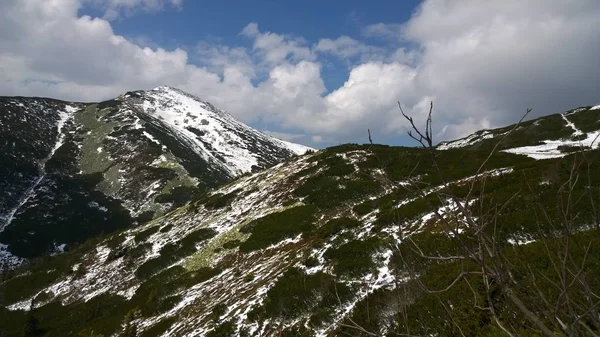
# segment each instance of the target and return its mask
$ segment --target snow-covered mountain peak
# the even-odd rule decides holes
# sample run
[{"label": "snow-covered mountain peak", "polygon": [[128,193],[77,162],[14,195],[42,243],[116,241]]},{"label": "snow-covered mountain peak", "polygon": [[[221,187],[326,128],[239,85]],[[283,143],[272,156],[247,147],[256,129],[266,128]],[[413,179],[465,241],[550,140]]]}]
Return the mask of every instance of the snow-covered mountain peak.
[{"label": "snow-covered mountain peak", "polygon": [[206,160],[223,168],[233,177],[270,166],[292,155],[304,154],[310,148],[276,139],[252,128],[238,121],[228,113],[215,107],[211,104],[181,90],[167,86],[161,86],[152,90],[127,93],[124,97],[125,101],[129,106],[142,113],[159,121],[177,134],[200,155]]}]

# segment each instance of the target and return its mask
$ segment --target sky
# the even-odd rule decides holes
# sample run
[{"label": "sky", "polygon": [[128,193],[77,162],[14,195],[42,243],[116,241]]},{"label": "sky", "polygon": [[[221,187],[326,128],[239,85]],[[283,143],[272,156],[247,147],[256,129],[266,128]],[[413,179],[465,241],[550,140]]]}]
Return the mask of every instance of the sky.
[{"label": "sky", "polygon": [[319,148],[348,142],[365,143],[370,128],[374,142],[397,145],[415,145],[406,135],[409,126],[400,113],[397,103],[422,126],[433,100],[434,141],[457,139],[480,129],[514,124],[528,108],[533,108],[531,118],[600,103],[600,0],[423,0],[307,0],[303,1],[279,0],[0,0],[0,95],[42,96],[74,101],[99,101],[109,99],[131,90],[151,89],[164,84],[180,88],[227,111],[243,122],[279,138]]}]

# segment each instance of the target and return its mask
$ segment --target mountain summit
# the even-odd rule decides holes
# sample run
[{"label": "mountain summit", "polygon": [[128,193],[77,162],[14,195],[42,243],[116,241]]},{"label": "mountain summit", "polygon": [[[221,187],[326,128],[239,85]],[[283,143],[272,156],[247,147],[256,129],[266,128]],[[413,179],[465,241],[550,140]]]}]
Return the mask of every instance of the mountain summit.
[{"label": "mountain summit", "polygon": [[264,169],[291,157],[305,153],[310,148],[276,139],[235,120],[231,115],[194,96],[174,88],[163,86],[152,90],[128,92],[114,99],[98,103],[74,103],[45,98],[0,97],[0,234],[0,255],[5,262],[14,265],[26,258],[62,251],[93,236],[147,221],[187,202],[196,194],[205,192],[244,174]]},{"label": "mountain summit", "polygon": [[170,129],[182,139],[191,148],[208,162],[213,163],[223,169],[231,177],[265,168],[273,165],[292,155],[304,154],[310,148],[276,139],[258,131],[238,121],[226,112],[215,107],[211,104],[178,89],[166,86],[162,86],[153,90],[132,92],[125,94],[121,99],[125,104],[142,113],[148,123],[152,123],[152,119],[159,120],[165,127]]}]

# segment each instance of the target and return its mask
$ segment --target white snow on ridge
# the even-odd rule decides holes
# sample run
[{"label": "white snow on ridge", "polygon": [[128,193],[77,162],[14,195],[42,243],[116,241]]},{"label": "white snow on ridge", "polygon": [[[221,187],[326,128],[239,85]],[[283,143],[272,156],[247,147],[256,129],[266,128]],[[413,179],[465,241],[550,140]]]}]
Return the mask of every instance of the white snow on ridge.
[{"label": "white snow on ridge", "polygon": [[436,148],[438,150],[445,150],[465,147],[468,146],[473,145],[483,140],[493,138],[504,134],[497,135],[493,134],[489,131],[486,130],[478,134],[478,133],[472,134],[464,138],[453,141],[445,142],[440,143]]},{"label": "white snow on ridge", "polygon": [[[233,176],[252,171],[253,167],[259,164],[259,158],[248,146],[249,141],[239,136],[242,134],[269,143],[278,148],[285,149],[296,154],[303,154],[310,148],[276,139],[260,132],[236,120],[229,114],[177,89],[164,86],[145,92],[146,100],[140,105],[146,113],[159,119],[168,125],[178,134],[183,135],[194,148],[196,152],[211,162],[217,163],[228,171]],[[238,132],[231,132],[232,129]]]},{"label": "white snow on ridge", "polygon": [[595,105],[597,106],[594,106],[588,110],[599,110],[600,109],[600,105]]},{"label": "white snow on ridge", "polygon": [[282,140],[280,139],[274,138],[275,141],[279,142],[284,145],[283,146],[288,148],[289,150],[298,155],[302,155],[309,151],[313,151],[316,150],[312,148],[307,146]]}]

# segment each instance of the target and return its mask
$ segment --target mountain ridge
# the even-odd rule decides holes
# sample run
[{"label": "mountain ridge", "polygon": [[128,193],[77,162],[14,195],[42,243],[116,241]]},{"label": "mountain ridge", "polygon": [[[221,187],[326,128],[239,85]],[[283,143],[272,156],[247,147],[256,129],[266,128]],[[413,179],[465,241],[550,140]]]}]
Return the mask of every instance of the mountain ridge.
[{"label": "mountain ridge", "polygon": [[[459,283],[461,273],[479,271],[467,260],[442,259],[444,255],[457,256],[453,238],[461,234],[469,242],[474,238],[461,207],[474,212],[471,221],[488,220],[491,211],[502,205],[502,212],[492,214],[499,226],[490,227],[498,246],[516,268],[512,271],[519,282],[531,281],[530,271],[541,277],[555,277],[544,247],[555,247],[557,238],[543,234],[556,229],[539,218],[538,202],[550,217],[565,215],[557,199],[566,194],[563,187],[575,170],[584,177],[569,187],[577,201],[598,196],[600,151],[595,143],[582,155],[570,148],[559,151],[565,156],[536,158],[521,152],[502,151],[536,145],[552,140],[572,144],[574,137],[599,131],[600,110],[589,107],[569,115],[553,115],[520,124],[491,157],[486,159],[503,133],[515,126],[487,130],[493,137],[459,147],[431,152],[419,148],[348,144],[289,159],[270,168],[237,179],[133,229],[124,229],[44,262],[0,284],[5,294],[5,323],[9,332],[19,330],[34,299],[35,314],[51,336],[80,333],[117,334],[129,312],[141,336],[284,336],[393,335],[409,330],[412,335],[455,334],[498,336],[503,333],[486,311],[473,309],[484,287],[476,277]],[[597,214],[587,202],[572,205],[573,244],[582,241],[589,252],[575,256],[593,280],[600,255],[594,229]],[[518,328],[517,335],[538,333],[498,291],[490,295],[503,320]],[[524,283],[517,293],[528,298],[527,306],[540,300],[532,284]],[[427,293],[420,282],[439,290],[457,282],[457,286],[445,292]],[[405,245],[417,241],[423,250],[418,252]],[[456,225],[456,229],[446,228],[438,216]],[[441,257],[437,260],[423,260],[418,253]],[[588,165],[572,166],[582,156]],[[412,275],[407,262],[417,270]],[[551,299],[557,295],[551,292],[545,294]],[[434,161],[443,171],[436,171]]]}]

